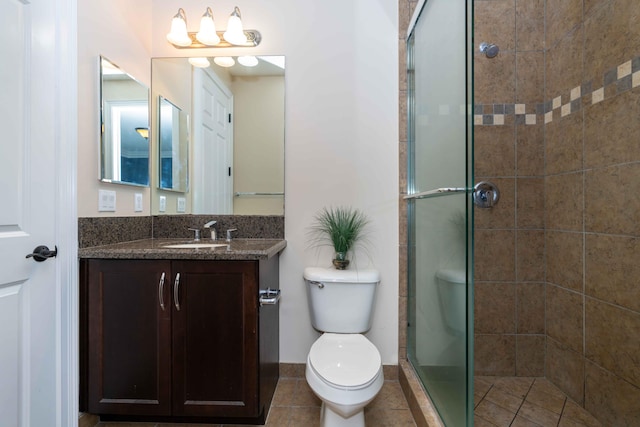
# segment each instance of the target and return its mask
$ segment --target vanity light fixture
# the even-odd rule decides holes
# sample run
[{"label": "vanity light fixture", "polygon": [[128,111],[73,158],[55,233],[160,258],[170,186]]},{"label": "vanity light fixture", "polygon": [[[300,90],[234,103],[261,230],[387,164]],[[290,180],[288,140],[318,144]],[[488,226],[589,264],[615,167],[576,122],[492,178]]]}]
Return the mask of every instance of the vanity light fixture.
[{"label": "vanity light fixture", "polygon": [[247,47],[256,47],[261,41],[261,35],[259,31],[250,29],[244,30],[241,18],[240,9],[236,6],[230,16],[228,22],[226,31],[217,31],[215,25],[211,8],[208,6],[200,21],[200,27],[198,32],[188,32],[186,14],[182,8],[179,9],[177,14],[172,18],[171,30],[166,36],[168,41],[177,48]]}]

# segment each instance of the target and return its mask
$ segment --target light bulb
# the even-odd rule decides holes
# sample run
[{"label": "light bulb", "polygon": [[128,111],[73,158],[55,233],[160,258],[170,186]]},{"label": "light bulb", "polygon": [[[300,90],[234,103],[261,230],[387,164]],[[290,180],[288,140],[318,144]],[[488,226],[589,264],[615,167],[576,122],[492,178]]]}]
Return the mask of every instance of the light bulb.
[{"label": "light bulb", "polygon": [[177,14],[173,17],[171,25],[171,30],[166,37],[168,41],[175,45],[185,47],[191,45],[191,40],[187,32],[186,16],[183,9],[181,7]]},{"label": "light bulb", "polygon": [[239,8],[236,6],[233,11],[229,18],[227,26],[227,30],[225,31],[223,36],[226,41],[234,45],[243,45],[247,43],[247,38],[244,32]]},{"label": "light bulb", "polygon": [[201,43],[205,45],[212,46],[217,45],[220,41],[220,39],[216,32],[216,30],[211,9],[208,6],[201,19],[199,31],[196,35],[196,39]]}]

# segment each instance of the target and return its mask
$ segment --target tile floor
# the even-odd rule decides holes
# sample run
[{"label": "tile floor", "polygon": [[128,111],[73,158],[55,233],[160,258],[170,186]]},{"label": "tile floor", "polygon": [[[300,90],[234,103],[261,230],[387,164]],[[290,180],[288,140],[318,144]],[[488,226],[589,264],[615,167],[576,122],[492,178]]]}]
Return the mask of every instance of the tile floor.
[{"label": "tile floor", "polygon": [[[267,420],[266,427],[310,427],[319,426],[320,412],[320,401],[309,388],[304,378],[288,377],[281,377],[278,384]],[[374,400],[365,408],[365,419],[367,427],[383,427],[416,426],[398,381],[385,381],[382,390]],[[131,423],[99,422],[96,427],[224,427],[216,424],[178,424],[156,423]],[[227,427],[243,427],[238,425],[223,425]]]},{"label": "tile floor", "polygon": [[[577,404],[572,401],[560,390],[544,378],[502,377],[478,376],[475,380],[475,408],[474,427],[603,427],[600,423]],[[320,401],[309,388],[304,377],[281,377],[279,381],[266,424],[267,427],[314,427],[319,425]],[[379,427],[416,426],[398,380],[386,381],[379,395],[365,408],[365,418],[367,427]],[[99,422],[96,427],[228,427],[223,425],[200,424],[135,423]]]},{"label": "tile floor", "polygon": [[570,399],[561,391],[547,380],[543,378],[500,377],[476,376],[474,388],[475,408],[474,427],[540,427],[601,427],[602,425],[581,407]]}]

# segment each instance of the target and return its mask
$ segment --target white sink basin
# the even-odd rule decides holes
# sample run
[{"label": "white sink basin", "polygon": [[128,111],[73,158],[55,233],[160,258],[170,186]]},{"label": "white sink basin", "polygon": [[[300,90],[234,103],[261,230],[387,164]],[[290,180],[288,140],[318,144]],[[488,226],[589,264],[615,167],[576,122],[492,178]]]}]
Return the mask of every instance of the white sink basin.
[{"label": "white sink basin", "polygon": [[183,244],[171,244],[162,246],[165,248],[188,249],[194,249],[211,248],[224,247],[228,246],[225,244],[201,243],[187,243]]}]

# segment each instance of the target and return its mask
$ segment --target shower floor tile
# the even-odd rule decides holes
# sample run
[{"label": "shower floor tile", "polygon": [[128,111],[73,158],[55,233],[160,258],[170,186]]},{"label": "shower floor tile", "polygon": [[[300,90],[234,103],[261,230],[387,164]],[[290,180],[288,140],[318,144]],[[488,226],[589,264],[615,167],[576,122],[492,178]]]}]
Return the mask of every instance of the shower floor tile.
[{"label": "shower floor tile", "polygon": [[569,427],[603,427],[600,423],[581,407],[570,399],[549,381],[543,378],[503,377],[478,376],[474,377],[475,400],[474,421],[475,427]]}]

